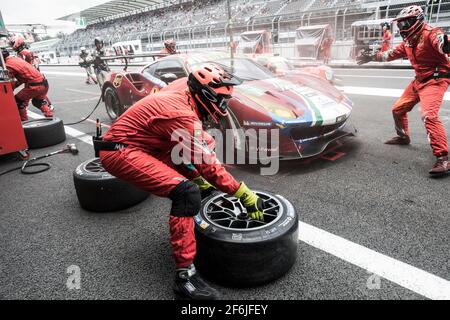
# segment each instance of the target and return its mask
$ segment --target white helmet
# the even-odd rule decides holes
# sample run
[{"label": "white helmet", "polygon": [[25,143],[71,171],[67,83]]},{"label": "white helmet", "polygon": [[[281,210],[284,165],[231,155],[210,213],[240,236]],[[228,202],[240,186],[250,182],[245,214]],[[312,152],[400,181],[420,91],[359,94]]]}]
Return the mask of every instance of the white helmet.
[{"label": "white helmet", "polygon": [[86,48],[85,47],[81,47],[80,50],[81,52],[85,52],[86,50]]},{"label": "white helmet", "polygon": [[411,5],[401,10],[401,11],[397,16],[395,20],[400,31],[402,38],[407,41],[414,35],[421,30],[424,24],[425,17],[423,10],[420,6],[415,5]]}]

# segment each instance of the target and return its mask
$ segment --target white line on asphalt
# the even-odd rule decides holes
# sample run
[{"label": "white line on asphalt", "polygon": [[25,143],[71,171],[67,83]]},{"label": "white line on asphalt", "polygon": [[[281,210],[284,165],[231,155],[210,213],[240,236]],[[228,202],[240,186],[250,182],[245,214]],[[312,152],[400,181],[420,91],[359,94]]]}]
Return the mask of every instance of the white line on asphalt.
[{"label": "white line on asphalt", "polygon": [[358,71],[362,71],[367,72],[365,71],[376,72],[407,72],[412,73],[415,71],[411,68],[406,69],[390,68],[386,68],[388,67],[382,68],[353,68],[349,67],[337,68],[330,67],[334,68],[332,69],[337,71],[341,70]]},{"label": "white line on asphalt", "polygon": [[100,90],[96,92],[89,91],[85,90],[81,90],[66,88],[67,91],[69,91],[77,93],[84,93],[86,94],[97,95],[95,96],[100,97]]},{"label": "white line on asphalt", "polygon": [[86,73],[74,72],[69,72],[51,71],[44,71],[43,74],[58,75],[72,76],[81,77],[86,77]]},{"label": "white line on asphalt", "polygon": [[[427,272],[379,253],[375,251],[342,238],[308,224],[300,222],[299,227],[299,240],[361,268],[369,271],[412,291],[431,299],[450,299],[450,282]],[[66,134],[90,145],[93,145],[91,136],[73,128],[65,126]],[[31,118],[43,118],[43,116],[29,111],[28,114]]]},{"label": "white line on asphalt", "polygon": [[97,97],[93,97],[93,98],[80,99],[76,100],[64,101],[52,101],[52,104],[56,105],[61,104],[67,104],[83,102],[96,101],[99,99]]},{"label": "white line on asphalt", "polygon": [[[377,88],[375,87],[366,87],[346,86],[341,86],[337,89],[343,90],[345,94],[360,95],[374,96],[387,97],[394,97],[398,98],[404,93],[404,89]],[[444,97],[444,101],[450,101],[450,94],[446,93]]]},{"label": "white line on asphalt", "polygon": [[300,222],[299,231],[299,240],[370,272],[378,275],[401,286],[417,293],[425,297],[432,299],[446,300],[450,299],[450,281],[441,278],[422,270],[377,252],[315,227],[302,222]]},{"label": "white line on asphalt", "polygon": [[[90,145],[93,145],[92,138],[92,136],[75,129],[68,126],[64,126],[66,134]],[[30,118],[37,119],[44,118],[43,116],[30,111],[28,111],[28,115]]]},{"label": "white line on asphalt", "polygon": [[408,79],[412,80],[412,77],[400,76],[382,76],[364,75],[360,75],[342,74],[336,74],[337,77],[341,77],[360,78],[373,78],[392,79]]}]

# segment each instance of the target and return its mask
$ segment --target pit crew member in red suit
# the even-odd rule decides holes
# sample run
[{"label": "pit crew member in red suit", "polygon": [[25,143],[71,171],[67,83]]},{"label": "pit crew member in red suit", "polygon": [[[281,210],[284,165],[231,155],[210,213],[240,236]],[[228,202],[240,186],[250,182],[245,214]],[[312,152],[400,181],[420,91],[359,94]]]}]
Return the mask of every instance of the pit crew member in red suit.
[{"label": "pit crew member in red suit", "polygon": [[445,93],[450,83],[450,64],[447,55],[450,51],[450,47],[447,37],[441,29],[433,27],[424,22],[424,14],[422,8],[416,5],[412,5],[403,9],[395,19],[404,42],[390,50],[370,55],[362,55],[357,58],[359,65],[371,61],[390,61],[407,57],[410,61],[415,71],[416,77],[408,86],[401,97],[397,100],[392,109],[397,136],[387,141],[386,144],[401,145],[410,145],[410,137],[407,115],[417,103],[420,103],[420,110],[432,150],[437,159],[435,164],[429,172],[433,175],[443,175],[449,171],[448,154],[448,146],[446,133],[438,114]]},{"label": "pit crew member in red suit", "polygon": [[[149,192],[158,196],[171,198],[172,202],[169,222],[172,248],[176,265],[174,288],[175,293],[183,298],[199,300],[219,298],[219,293],[203,281],[196,271],[193,263],[196,252],[196,242],[194,234],[194,216],[199,213],[202,197],[216,189],[239,198],[249,213],[249,218],[263,220],[263,201],[243,183],[239,183],[228,173],[217,159],[214,151],[214,139],[202,129],[202,121],[210,118],[217,122],[219,118],[227,115],[227,99],[231,97],[235,85],[240,84],[240,80],[213,63],[201,65],[198,70],[190,74],[186,84],[186,78],[179,79],[158,93],[150,95],[136,103],[114,123],[102,140],[97,140],[94,145],[104,167],[108,172]],[[178,165],[174,163],[172,154],[180,145],[176,132],[185,134],[183,146],[189,151],[183,154],[184,162]],[[202,158],[194,158],[200,154]]]},{"label": "pit crew member in red suit", "polygon": [[383,28],[382,43],[381,52],[385,52],[391,49],[391,43],[392,35],[390,31],[390,27],[388,23],[384,23]]},{"label": "pit crew member in red suit", "polygon": [[171,39],[164,41],[164,47],[161,51],[161,53],[168,54],[176,54],[176,44],[175,40]]},{"label": "pit crew member in red suit", "polygon": [[9,56],[9,52],[6,50],[2,50],[2,53],[5,60],[6,67],[9,73],[10,77],[16,79],[15,88],[23,84],[26,86],[14,96],[17,104],[22,121],[28,120],[27,109],[30,98],[33,105],[40,110],[46,117],[53,117],[53,112],[50,108],[47,99],[47,95],[49,87],[46,79],[40,72],[29,63],[18,57]]}]

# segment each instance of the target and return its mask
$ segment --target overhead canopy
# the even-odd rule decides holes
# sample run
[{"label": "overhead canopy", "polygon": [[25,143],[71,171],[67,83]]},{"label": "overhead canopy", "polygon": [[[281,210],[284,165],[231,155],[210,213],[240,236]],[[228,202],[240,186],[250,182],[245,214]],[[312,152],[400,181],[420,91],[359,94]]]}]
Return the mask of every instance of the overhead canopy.
[{"label": "overhead canopy", "polygon": [[142,11],[147,8],[154,8],[167,6],[173,4],[173,1],[161,0],[113,0],[69,15],[62,17],[56,20],[75,21],[82,19],[88,24],[98,21],[103,18],[104,19],[121,14],[125,14],[129,13]]},{"label": "overhead canopy", "polygon": [[375,20],[368,20],[356,21],[351,25],[352,27],[369,26],[381,26],[381,24],[386,23],[392,23],[393,19],[377,19]]}]

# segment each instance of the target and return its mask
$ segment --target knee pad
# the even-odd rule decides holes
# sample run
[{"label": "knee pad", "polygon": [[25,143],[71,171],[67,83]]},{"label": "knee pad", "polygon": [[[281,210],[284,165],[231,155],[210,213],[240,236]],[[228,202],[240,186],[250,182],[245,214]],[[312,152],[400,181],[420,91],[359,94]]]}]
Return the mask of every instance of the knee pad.
[{"label": "knee pad", "polygon": [[39,109],[43,106],[47,104],[47,102],[45,100],[33,98],[32,101],[32,105]]},{"label": "knee pad", "polygon": [[170,193],[169,197],[172,201],[171,215],[177,217],[192,217],[198,214],[201,207],[201,194],[199,189],[196,184],[190,181],[185,181],[176,186]]}]

